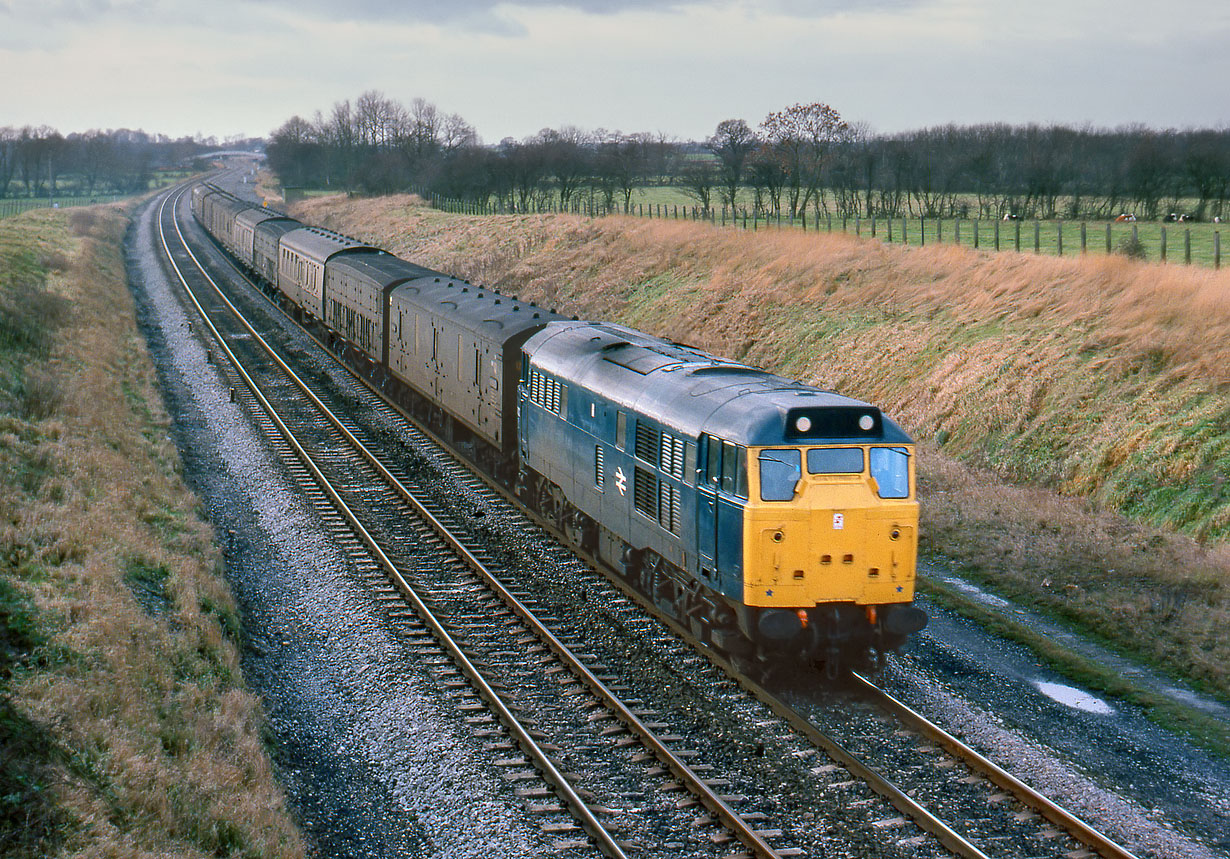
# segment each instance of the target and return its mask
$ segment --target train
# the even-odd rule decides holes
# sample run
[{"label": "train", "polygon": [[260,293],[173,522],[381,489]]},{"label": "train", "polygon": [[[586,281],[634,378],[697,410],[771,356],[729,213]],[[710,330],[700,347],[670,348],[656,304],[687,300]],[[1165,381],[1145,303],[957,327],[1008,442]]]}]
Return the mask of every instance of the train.
[{"label": "train", "polygon": [[281,307],[388,398],[538,515],[562,541],[642,594],[699,640],[747,666],[793,663],[814,665],[834,677],[846,669],[876,669],[928,623],[928,614],[914,603],[919,514],[914,441],[876,406],[610,322],[580,320],[401,259],[373,245],[241,200],[213,183],[198,183],[191,191],[191,209],[198,223]]}]

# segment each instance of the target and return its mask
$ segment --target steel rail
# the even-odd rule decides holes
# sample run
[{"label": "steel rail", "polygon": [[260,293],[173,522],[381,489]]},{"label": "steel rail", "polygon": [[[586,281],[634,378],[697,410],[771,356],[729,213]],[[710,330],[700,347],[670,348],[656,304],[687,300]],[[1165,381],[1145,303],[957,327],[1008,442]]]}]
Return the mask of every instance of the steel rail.
[{"label": "steel rail", "polygon": [[1138,859],[1135,855],[1059,805],[1020,780],[942,728],[857,673],[851,673],[861,693],[873,698],[877,704],[887,710],[904,723],[941,746],[947,751],[987,777],[992,783],[1016,796],[1022,803],[1031,808],[1106,859]]},{"label": "steel rail", "polygon": [[[615,859],[626,859],[626,853],[508,707],[457,643],[447,631],[333,487],[233,353],[203,307],[171,254],[162,225],[162,215],[169,193],[159,208],[159,234],[168,260],[191,301],[239,376],[326,495],[355,531],[437,639],[484,700],[535,763],[536,767],[551,784],[601,850]],[[173,203],[172,220],[185,250],[207,280],[217,288],[188,246],[175,217]],[[181,188],[175,202],[184,194]]]},{"label": "steel rail", "polygon": [[[651,604],[638,592],[616,576],[606,576],[624,593],[664,622],[738,682],[747,690],[854,775],[865,780],[869,786],[955,854],[970,859],[987,859],[986,854],[884,777],[870,768],[758,683],[740,672],[726,659],[694,638],[687,629]],[[860,675],[852,673],[852,677],[863,685],[863,691],[878,698],[884,708],[984,775],[997,786],[1010,792],[1026,805],[1106,859],[1138,859],[1135,855],[1009,773],[901,702],[879,689]],[[484,479],[503,495],[532,516],[531,511],[462,458],[461,463]],[[513,595],[508,594],[506,601],[523,618],[532,617]],[[367,379],[336,358],[354,377],[379,395]],[[591,687],[602,697],[610,694],[596,677]],[[597,559],[578,551],[579,555],[596,568],[606,569]],[[534,516],[546,529],[560,538],[565,538],[551,523],[545,523]],[[377,468],[383,470],[383,466],[371,458]]]},{"label": "steel rail", "polygon": [[333,413],[281,358],[222,292],[204,269],[179,230],[177,221],[173,220],[184,247],[194,263],[249,334],[352,447],[379,473],[381,477],[463,560],[547,645],[578,679],[585,683],[646,747],[663,764],[747,847],[765,859],[778,859],[780,854],[769,844],[696,773],[678,756],[592,671],[553,633],[433,514],[414,495]]},{"label": "steel rail", "polygon": [[[753,680],[740,672],[723,656],[694,638],[689,631],[670,616],[661,611],[627,583],[615,575],[607,575],[608,580],[640,606],[663,622],[735,680],[746,690],[827,754],[835,762],[844,767],[916,824],[919,828],[935,837],[945,848],[963,859],[991,859],[987,855],[889,780],[859,760],[850,752],[822,732],[804,717]],[[566,541],[566,537],[551,523],[540,518],[517,498],[491,482],[489,477],[461,457],[459,462],[486,481],[558,539]],[[678,769],[655,753],[681,780],[690,775],[689,786],[694,780],[703,784],[684,762],[678,759]],[[721,812],[706,803],[729,826],[727,814],[742,821],[733,810],[719,800],[714,803]],[[507,598],[510,607],[525,619],[533,616],[511,593]],[[595,676],[593,683],[581,678],[602,697],[617,700]],[[337,362],[373,392],[380,394],[367,380],[334,355]],[[575,548],[579,557],[598,569],[609,570],[596,558]],[[388,471],[363,447],[363,454],[383,473]],[[631,727],[641,721],[629,712],[629,719],[620,718]],[[421,428],[423,432],[439,444],[444,444],[429,429]],[[399,493],[400,482],[390,474],[387,478]],[[310,398],[315,396],[295,377],[296,381]],[[248,331],[264,344],[259,334],[248,325]],[[425,519],[435,524],[435,517],[425,510]],[[407,421],[413,419],[394,405]],[[556,643],[549,645],[556,651],[556,644],[566,651],[564,645]],[[335,424],[340,431],[349,435],[345,428]],[[417,506],[417,501],[408,498],[409,503]],[[772,851],[760,855],[777,856]],[[226,260],[239,272],[227,255]],[[309,332],[318,345],[324,346]],[[492,577],[499,589],[504,588]],[[546,631],[551,641],[555,637]],[[764,850],[773,851],[766,844]],[[476,558],[474,564],[482,566]],[[582,671],[588,671],[578,663]],[[230,304],[224,295],[223,300]]]}]

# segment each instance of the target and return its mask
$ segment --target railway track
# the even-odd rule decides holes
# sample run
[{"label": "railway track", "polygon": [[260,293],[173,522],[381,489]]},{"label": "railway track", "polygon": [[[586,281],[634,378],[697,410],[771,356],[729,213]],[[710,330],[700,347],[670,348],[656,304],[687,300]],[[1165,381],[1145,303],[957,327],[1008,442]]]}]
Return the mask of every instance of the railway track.
[{"label": "railway track", "polygon": [[[412,613],[393,611],[418,656],[446,655],[478,701],[458,704],[470,724],[508,756],[496,762],[513,782],[545,781],[551,788],[520,788],[526,800],[559,798],[532,805],[539,814],[568,810],[577,823],[545,822],[544,831],[566,836],[582,831],[587,839],[561,837],[551,846],[562,851],[595,844],[606,856],[625,856],[624,845],[648,846],[657,842],[662,829],[686,832],[690,842],[709,842],[712,855],[729,855],[725,844],[735,838],[756,856],[792,855],[791,848],[776,848],[766,839],[782,835],[744,819],[690,762],[695,750],[679,747],[680,738],[660,731],[641,700],[620,698],[600,662],[575,651],[500,580],[487,561],[468,547],[433,503],[420,500],[411,481],[385,467],[342,419],[266,344],[262,336],[216,291],[245,329],[239,334],[222,330],[219,309],[202,294],[198,278],[216,286],[196,260],[176,221],[172,209],[159,214],[159,227],[166,255],[220,353],[282,448],[298,462],[297,476],[327,521],[344,521],[374,562],[365,566],[375,585],[406,601]],[[584,798],[571,782],[585,781],[556,764],[567,747],[544,739],[554,736],[585,752],[590,773],[615,769],[620,801],[601,804]],[[264,347],[266,368],[275,368],[281,378],[259,382],[232,345],[241,339]],[[692,803],[668,798],[675,789],[687,790],[711,817],[699,819]],[[653,797],[656,792],[668,800],[640,805],[629,815],[628,796]],[[275,403],[264,391],[292,386],[298,392]],[[412,527],[413,540],[389,531],[389,523]],[[622,814],[629,826],[617,827],[610,820]],[[445,689],[454,693],[465,688],[446,681]],[[662,766],[640,767],[650,756]],[[718,826],[729,834],[699,833]],[[168,220],[180,252],[173,251]],[[592,786],[587,795],[601,796]],[[623,828],[620,839],[611,830]]]},{"label": "railway track", "polygon": [[[629,678],[618,647],[596,642],[563,616],[568,605],[500,564],[497,553],[473,545],[473,514],[504,500],[445,453],[430,457],[438,470],[463,487],[472,504],[460,511],[402,469],[387,467],[363,428],[337,413],[353,402],[329,404],[287,366],[250,323],[242,332],[214,326],[239,309],[219,306],[223,292],[191,250],[173,215],[174,206],[157,219],[168,257],[211,331],[207,334],[225,355],[224,372],[235,374],[237,396],[244,396],[297,466],[301,480],[340,540],[347,540],[371,584],[389,596],[390,622],[399,625],[413,654],[438,663],[438,681],[493,751],[504,755],[495,761],[548,831],[557,850],[595,846],[610,856],[666,849],[666,855],[728,855],[736,841],[754,856],[799,855],[837,847],[859,855],[871,848],[884,855],[1079,855],[1079,845],[1032,825],[1032,814],[1060,824],[1105,857],[1131,856],[1105,839],[1092,838],[1063,814],[1007,812],[1001,799],[990,799],[978,826],[971,827],[967,802],[960,824],[949,825],[819,730],[800,707],[745,676],[733,675],[779,719],[755,721],[756,704],[736,702],[757,727],[777,736],[750,744],[755,765],[748,772],[696,733],[697,725],[673,716],[641,678]],[[548,562],[567,568],[569,588],[603,604],[608,615],[650,637],[703,681],[732,684],[672,638],[646,628],[635,594],[598,578],[562,552]],[[817,816],[799,817],[811,794],[839,800],[851,792],[855,834],[838,825],[816,837]],[[753,787],[773,781],[810,794],[791,803]],[[268,350],[254,360],[234,354],[228,343]],[[898,813],[887,815],[862,786],[886,798]],[[412,523],[414,551],[393,523]],[[284,393],[296,390],[272,403],[261,389]],[[953,783],[960,779],[932,774],[930,782]],[[834,763],[816,765],[820,748]],[[709,654],[721,669],[734,672],[719,656]],[[371,406],[400,422],[387,405]],[[242,370],[246,360],[253,360],[260,372]],[[947,741],[928,739],[956,754]]]}]

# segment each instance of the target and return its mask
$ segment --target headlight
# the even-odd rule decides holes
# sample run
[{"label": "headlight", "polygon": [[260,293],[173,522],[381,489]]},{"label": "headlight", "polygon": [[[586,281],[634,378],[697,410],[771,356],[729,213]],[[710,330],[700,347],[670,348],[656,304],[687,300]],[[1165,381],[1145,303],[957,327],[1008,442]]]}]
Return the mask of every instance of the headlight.
[{"label": "headlight", "polygon": [[865,431],[870,431],[874,426],[874,418],[869,414],[864,414],[859,419],[858,426]]},{"label": "headlight", "polygon": [[797,418],[795,425],[797,431],[801,433],[805,433],[810,430],[812,424],[810,418],[806,416],[801,416]]}]

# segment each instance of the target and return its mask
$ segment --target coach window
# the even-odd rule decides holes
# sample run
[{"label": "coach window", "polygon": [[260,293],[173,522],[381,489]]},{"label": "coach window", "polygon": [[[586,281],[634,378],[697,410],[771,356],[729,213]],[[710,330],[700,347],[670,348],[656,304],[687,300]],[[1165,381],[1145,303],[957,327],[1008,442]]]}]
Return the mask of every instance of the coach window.
[{"label": "coach window", "polygon": [[627,418],[626,413],[622,411],[617,411],[616,445],[621,450],[626,450]]}]

